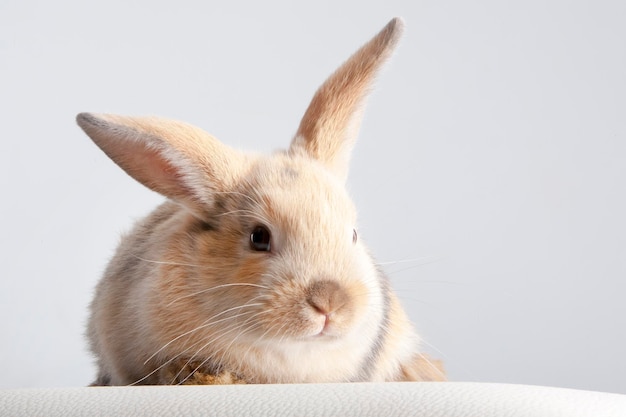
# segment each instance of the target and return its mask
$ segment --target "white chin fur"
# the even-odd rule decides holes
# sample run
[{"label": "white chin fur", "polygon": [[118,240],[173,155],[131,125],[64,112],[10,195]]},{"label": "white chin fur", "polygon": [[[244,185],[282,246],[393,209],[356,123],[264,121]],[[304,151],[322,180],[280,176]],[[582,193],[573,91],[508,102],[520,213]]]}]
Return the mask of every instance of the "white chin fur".
[{"label": "white chin fur", "polygon": [[248,364],[264,375],[269,381],[281,383],[298,382],[344,382],[352,380],[356,377],[361,369],[363,362],[370,352],[378,334],[382,315],[371,313],[382,311],[382,297],[372,297],[370,303],[379,304],[380,308],[367,308],[369,314],[356,322],[354,327],[347,333],[333,332],[332,328],[326,329],[327,333],[318,331],[314,334],[300,338],[282,339],[278,344],[276,340],[262,342],[263,359]]}]

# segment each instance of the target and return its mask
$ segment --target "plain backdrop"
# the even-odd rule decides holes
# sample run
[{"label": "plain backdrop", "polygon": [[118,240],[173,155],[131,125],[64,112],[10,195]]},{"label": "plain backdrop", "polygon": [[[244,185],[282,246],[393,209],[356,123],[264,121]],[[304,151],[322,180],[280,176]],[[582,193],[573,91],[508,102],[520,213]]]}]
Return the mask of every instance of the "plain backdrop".
[{"label": "plain backdrop", "polygon": [[369,101],[350,172],[349,190],[360,210],[359,234],[385,268],[426,343],[425,350],[444,360],[450,379],[548,385],[626,393],[626,2],[598,0],[463,1],[459,0],[263,2],[189,1],[0,1],[0,334],[1,387],[42,387],[83,386],[96,375],[83,335],[91,294],[122,233],[163,199],[139,185],[108,160],[74,124],[75,113],[84,111],[163,116],[195,123],[235,148],[269,152],[287,146],[316,87],[345,59],[396,15],[404,17],[407,29],[398,51],[381,76]]}]

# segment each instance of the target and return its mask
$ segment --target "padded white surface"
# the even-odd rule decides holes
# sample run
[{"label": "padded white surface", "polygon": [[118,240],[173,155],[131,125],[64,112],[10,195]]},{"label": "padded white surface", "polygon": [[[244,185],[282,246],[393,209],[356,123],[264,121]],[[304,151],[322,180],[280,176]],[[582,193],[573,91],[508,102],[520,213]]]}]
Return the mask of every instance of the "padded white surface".
[{"label": "padded white surface", "polygon": [[0,415],[5,416],[188,416],[294,416],[298,415],[319,416],[358,416],[475,417],[518,416],[547,417],[559,416],[626,417],[626,395],[532,386],[476,383],[448,383],[325,384],[297,385],[232,385],[228,386],[118,387],[8,390],[0,392]]}]

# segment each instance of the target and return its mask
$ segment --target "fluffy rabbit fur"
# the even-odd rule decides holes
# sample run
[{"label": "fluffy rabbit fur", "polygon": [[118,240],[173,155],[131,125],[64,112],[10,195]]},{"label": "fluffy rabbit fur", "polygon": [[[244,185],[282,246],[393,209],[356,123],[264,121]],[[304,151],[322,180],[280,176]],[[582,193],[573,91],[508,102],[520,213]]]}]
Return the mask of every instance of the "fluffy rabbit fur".
[{"label": "fluffy rabbit fur", "polygon": [[[402,30],[402,20],[395,19],[344,63],[317,91],[288,150],[269,156],[249,155],[228,147],[198,128],[171,120],[82,113],[77,118],[78,124],[111,159],[138,181],[169,199],[125,236],[99,284],[91,308],[88,335],[99,369],[95,385],[166,384],[174,381],[160,377],[166,367],[182,362],[181,371],[192,363],[209,372],[229,372],[248,383],[273,383],[419,380],[442,379],[441,373],[418,352],[418,339],[390,286],[356,235],[356,211],[344,188],[350,152],[357,134],[361,107],[376,73],[394,49]],[[192,375],[177,375],[178,382]]]}]

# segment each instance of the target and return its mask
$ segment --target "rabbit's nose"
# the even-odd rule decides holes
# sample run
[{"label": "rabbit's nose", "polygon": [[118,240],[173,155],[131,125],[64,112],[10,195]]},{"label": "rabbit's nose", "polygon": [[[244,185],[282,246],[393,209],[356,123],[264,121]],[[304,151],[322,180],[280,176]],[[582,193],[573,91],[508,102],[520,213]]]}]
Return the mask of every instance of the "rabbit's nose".
[{"label": "rabbit's nose", "polygon": [[328,280],[319,280],[312,283],[308,289],[306,301],[317,312],[323,315],[329,316],[349,303],[350,299],[346,290],[341,285],[334,281]]}]

